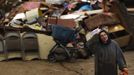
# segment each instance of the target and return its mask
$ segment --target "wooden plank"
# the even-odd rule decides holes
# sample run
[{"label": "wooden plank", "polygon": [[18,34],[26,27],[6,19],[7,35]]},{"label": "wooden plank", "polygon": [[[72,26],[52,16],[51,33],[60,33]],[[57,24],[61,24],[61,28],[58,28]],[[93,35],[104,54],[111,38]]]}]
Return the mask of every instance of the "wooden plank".
[{"label": "wooden plank", "polygon": [[54,18],[49,18],[48,21],[49,24],[61,25],[67,27],[71,28],[75,28],[76,26],[76,21],[75,23],[74,19],[62,19],[56,18],[58,19]]}]

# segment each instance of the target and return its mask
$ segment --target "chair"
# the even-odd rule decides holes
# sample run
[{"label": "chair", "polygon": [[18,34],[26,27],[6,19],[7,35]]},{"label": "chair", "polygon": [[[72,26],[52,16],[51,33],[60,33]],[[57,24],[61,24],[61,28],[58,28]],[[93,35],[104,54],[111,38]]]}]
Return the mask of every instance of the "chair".
[{"label": "chair", "polygon": [[1,58],[0,57],[0,61],[8,59],[7,58],[6,50],[4,48],[4,38],[1,34],[0,37],[0,55],[5,56]]},{"label": "chair", "polygon": [[5,42],[5,49],[7,53],[7,58],[9,58],[11,52],[12,53],[17,53],[15,52],[19,53],[19,56],[16,55],[11,57],[17,58],[15,57],[20,57],[21,56],[22,57],[21,42],[21,39],[19,31],[9,31],[11,32],[8,31],[6,32],[5,33],[5,38],[4,36]]},{"label": "chair", "polygon": [[[26,58],[29,55],[33,53],[35,53],[35,55],[37,55],[39,59],[40,58],[40,55],[39,55],[39,46],[38,45],[37,35],[34,33],[33,32],[27,32],[22,35],[23,56],[24,55],[24,59],[26,59],[27,60]],[[33,58],[32,58],[33,59]],[[28,60],[29,60],[29,59]]]}]

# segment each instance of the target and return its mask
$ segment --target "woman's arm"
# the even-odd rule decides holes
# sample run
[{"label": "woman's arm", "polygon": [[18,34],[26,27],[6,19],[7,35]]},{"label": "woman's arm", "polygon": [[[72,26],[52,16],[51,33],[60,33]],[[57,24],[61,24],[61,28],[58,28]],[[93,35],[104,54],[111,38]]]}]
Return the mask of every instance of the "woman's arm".
[{"label": "woman's arm", "polygon": [[116,42],[116,48],[117,54],[116,58],[117,56],[117,63],[119,67],[120,70],[122,70],[122,69],[127,67],[126,63],[122,50]]},{"label": "woman's arm", "polygon": [[126,62],[123,54],[122,50],[116,42],[116,46],[117,56],[117,63],[119,67],[119,68],[121,71],[120,75],[128,75],[128,71]]}]

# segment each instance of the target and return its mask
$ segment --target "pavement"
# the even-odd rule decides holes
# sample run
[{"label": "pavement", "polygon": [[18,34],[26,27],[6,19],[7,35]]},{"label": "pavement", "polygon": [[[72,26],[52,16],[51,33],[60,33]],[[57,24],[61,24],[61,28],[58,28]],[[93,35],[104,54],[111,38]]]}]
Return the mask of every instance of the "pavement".
[{"label": "pavement", "polygon": [[[8,74],[13,75],[94,75],[94,57],[92,57],[88,59],[79,59],[72,63],[70,62],[66,62],[58,63],[60,62],[55,63],[51,63],[46,60],[37,60],[29,61],[13,60],[0,62],[0,75],[10,75]],[[129,71],[129,75],[133,75],[134,73],[134,51],[128,51],[124,53],[128,66]]]}]

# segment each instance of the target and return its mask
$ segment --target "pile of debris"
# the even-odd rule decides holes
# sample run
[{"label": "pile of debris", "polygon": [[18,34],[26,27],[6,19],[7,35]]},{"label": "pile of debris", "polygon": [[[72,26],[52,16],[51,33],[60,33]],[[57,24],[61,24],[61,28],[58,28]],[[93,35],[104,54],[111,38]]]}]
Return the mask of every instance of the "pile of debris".
[{"label": "pile of debris", "polygon": [[[71,1],[67,0],[48,0],[44,1],[40,1],[36,2],[31,1],[27,1],[16,4],[15,8],[12,8],[9,13],[9,11],[4,14],[3,13],[1,9],[0,14],[1,23],[0,21],[1,26],[0,27],[3,31],[2,31],[4,35],[1,36],[4,38],[9,38],[9,41],[6,42],[6,46],[2,46],[7,48],[6,49],[5,54],[6,58],[4,59],[8,59],[16,57],[21,57],[25,60],[30,60],[35,58],[44,59],[48,59],[51,61],[56,61],[59,57],[59,61],[60,59],[81,58],[86,58],[92,54],[91,52],[87,50],[86,43],[88,41],[97,33],[102,29],[109,30],[112,34],[119,31],[124,31],[124,28],[120,25],[120,21],[119,20],[115,14],[102,12],[104,11],[103,10],[101,4],[98,0],[92,1],[82,2],[84,1],[79,0],[76,2]],[[14,37],[14,36],[19,38],[14,38],[15,39],[19,39],[16,42],[10,39],[12,37],[10,36]],[[15,55],[10,55],[10,51],[11,49],[14,54],[15,51]],[[12,43],[17,44],[17,48],[10,44]],[[20,51],[22,52],[17,55],[16,56],[16,52]],[[127,44],[124,44],[120,46],[124,46]],[[124,42],[126,42],[130,41],[128,40]],[[31,54],[26,54],[27,52]],[[32,43],[29,42],[32,41]],[[60,54],[60,56],[57,55]]]}]

